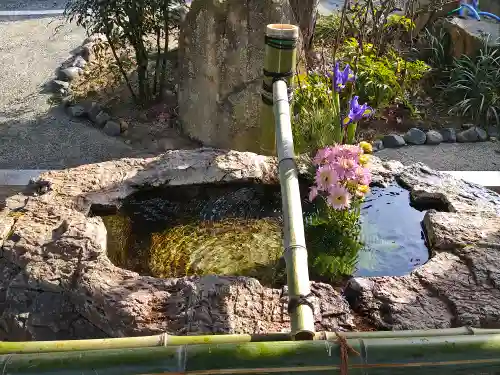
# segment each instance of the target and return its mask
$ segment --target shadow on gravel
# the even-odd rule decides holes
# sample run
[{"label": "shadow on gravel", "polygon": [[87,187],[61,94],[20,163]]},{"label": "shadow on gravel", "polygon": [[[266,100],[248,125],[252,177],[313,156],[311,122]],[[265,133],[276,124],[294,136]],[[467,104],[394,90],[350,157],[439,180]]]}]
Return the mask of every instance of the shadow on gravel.
[{"label": "shadow on gravel", "polygon": [[52,107],[48,112],[41,115],[33,115],[29,109],[21,107],[15,111],[0,113],[0,169],[60,169],[78,166],[83,164],[94,163],[137,155],[137,151],[125,143],[121,137],[114,138],[106,135],[101,130],[91,126],[90,122],[84,120],[78,121],[70,118],[61,107]]}]

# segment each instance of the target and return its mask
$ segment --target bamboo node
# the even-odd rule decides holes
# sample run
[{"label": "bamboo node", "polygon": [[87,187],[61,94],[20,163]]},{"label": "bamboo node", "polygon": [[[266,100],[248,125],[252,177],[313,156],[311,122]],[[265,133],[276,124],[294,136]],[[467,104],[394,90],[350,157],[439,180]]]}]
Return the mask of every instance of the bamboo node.
[{"label": "bamboo node", "polygon": [[337,337],[337,341],[340,347],[340,354],[341,358],[340,373],[342,375],[347,375],[348,373],[348,364],[349,354],[354,354],[360,357],[360,353],[350,346],[345,337],[341,335],[336,331],[335,330],[335,334]]}]

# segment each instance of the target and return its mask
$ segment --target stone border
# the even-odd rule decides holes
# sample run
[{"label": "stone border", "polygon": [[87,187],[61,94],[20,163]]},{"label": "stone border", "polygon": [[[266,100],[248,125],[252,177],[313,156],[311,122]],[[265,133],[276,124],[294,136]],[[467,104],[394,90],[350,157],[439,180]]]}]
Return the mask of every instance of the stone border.
[{"label": "stone border", "polygon": [[[0,245],[2,249],[0,281],[0,292],[5,293],[0,306],[0,326],[9,340],[37,340],[148,335],[166,331],[175,334],[204,333],[257,333],[288,330],[286,289],[264,288],[257,280],[243,277],[185,277],[177,279],[161,279],[143,276],[114,266],[106,256],[106,230],[101,218],[87,216],[92,206],[119,207],[122,199],[143,187],[238,181],[254,181],[265,184],[276,184],[278,180],[276,159],[249,153],[202,148],[195,150],[177,150],[147,159],[123,159],[44,173],[31,186],[32,196],[17,195],[6,199],[7,208],[0,213]],[[500,298],[492,302],[496,289],[492,276],[498,268],[484,268],[495,264],[494,246],[482,253],[481,243],[491,241],[489,235],[500,227],[500,196],[483,188],[431,170],[420,164],[407,167],[398,162],[383,162],[374,156],[372,161],[373,183],[383,186],[396,179],[410,189],[412,199],[418,204],[444,204],[450,212],[428,211],[424,220],[433,249],[433,259],[407,276],[365,279],[354,279],[345,290],[345,294],[356,309],[364,313],[377,328],[401,328],[439,327],[453,325],[452,319],[460,319],[459,313],[450,309],[443,300],[435,296],[420,303],[411,296],[426,296],[439,286],[432,283],[440,269],[447,280],[445,285],[452,291],[458,291],[465,276],[478,278],[479,273],[467,268],[478,264],[492,282],[478,290],[487,294],[488,298],[474,297],[478,302],[469,306],[467,312],[477,317],[476,324],[482,325],[480,317],[495,303],[495,314],[500,314]],[[314,299],[316,328],[320,330],[355,329],[352,311],[343,296],[330,285],[311,282]],[[471,244],[468,263],[457,263],[459,248],[455,244]],[[447,264],[464,266],[467,273],[448,272]],[[387,302],[384,292],[388,287],[394,297]],[[302,160],[299,164],[302,174],[309,164]],[[417,303],[415,315],[406,301]]]},{"label": "stone border", "polygon": [[412,128],[402,135],[393,133],[385,135],[382,139],[374,140],[372,144],[374,151],[379,151],[385,148],[397,148],[409,145],[437,145],[441,143],[454,143],[456,142],[463,143],[491,141],[496,141],[499,136],[499,128],[494,126],[490,126],[485,130],[472,124],[465,124],[462,131],[457,133],[457,129],[453,128],[444,128],[436,130],[429,130],[425,131],[418,128]]},{"label": "stone border", "polygon": [[98,128],[102,129],[105,134],[114,137],[127,134],[128,129],[128,125],[126,121],[119,119],[113,119],[104,109],[99,103],[90,101],[79,103],[74,103],[72,96],[71,83],[74,79],[83,74],[88,63],[92,60],[95,49],[98,45],[104,43],[107,39],[105,35],[101,34],[95,34],[86,38],[83,42],[81,46],[76,49],[72,57],[63,63],[56,71],[57,77],[51,83],[51,89],[55,94],[60,95],[67,112],[72,117],[78,119],[87,118]]}]

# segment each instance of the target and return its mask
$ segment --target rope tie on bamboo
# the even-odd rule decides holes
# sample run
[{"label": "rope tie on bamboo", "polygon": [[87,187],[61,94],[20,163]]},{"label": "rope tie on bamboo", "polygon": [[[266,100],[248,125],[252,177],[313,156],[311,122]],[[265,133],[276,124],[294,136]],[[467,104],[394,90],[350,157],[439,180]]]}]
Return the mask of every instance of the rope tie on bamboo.
[{"label": "rope tie on bamboo", "polygon": [[290,297],[289,300],[287,308],[288,313],[291,314],[301,305],[305,305],[310,307],[313,312],[314,310],[314,305],[312,301],[310,300],[315,296],[311,293],[310,293],[306,295],[301,295],[294,297]]},{"label": "rope tie on bamboo", "polygon": [[335,332],[335,333],[337,337],[337,343],[339,344],[340,350],[341,361],[340,368],[340,374],[343,375],[347,375],[348,373],[348,364],[349,354],[354,354],[360,357],[360,353],[350,346],[345,337],[341,335],[336,331]]},{"label": "rope tie on bamboo", "polygon": [[[314,296],[312,293],[306,294],[308,295],[289,296],[289,300],[287,308],[288,313],[291,314],[300,306],[303,305],[309,306],[314,313],[314,304],[312,300]],[[284,250],[285,259],[287,259],[287,254],[294,250],[306,250],[303,245],[291,245]],[[286,158],[279,161],[280,163],[288,158]]]}]

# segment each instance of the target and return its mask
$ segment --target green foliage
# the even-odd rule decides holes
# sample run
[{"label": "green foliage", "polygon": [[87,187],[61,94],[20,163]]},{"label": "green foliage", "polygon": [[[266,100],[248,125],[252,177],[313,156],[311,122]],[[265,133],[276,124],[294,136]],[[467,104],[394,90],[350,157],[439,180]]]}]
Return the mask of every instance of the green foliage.
[{"label": "green foliage", "polygon": [[494,123],[500,126],[500,53],[498,49],[489,48],[486,44],[475,59],[465,55],[460,58],[455,60],[451,69],[449,82],[442,86],[444,97],[452,106],[449,112],[458,114],[465,117],[469,117],[481,125],[486,125],[490,123]]},{"label": "green foliage", "polygon": [[372,44],[365,42],[361,54],[358,41],[353,38],[346,40],[340,51],[340,56],[347,62],[352,65],[357,64],[356,92],[360,97],[360,101],[366,101],[374,108],[379,109],[395,102],[407,103],[414,96],[418,93],[420,87],[419,83],[422,78],[429,68],[422,60],[411,61],[407,61],[399,55],[392,49],[388,49],[384,55],[380,56]]},{"label": "green foliage", "polygon": [[293,123],[293,129],[295,151],[299,154],[315,152],[318,148],[324,147],[335,143],[335,128],[333,115],[331,110],[319,107],[316,107],[312,110],[303,110],[296,118]]},{"label": "green foliage", "polygon": [[431,66],[433,72],[447,72],[453,63],[453,59],[451,51],[451,42],[449,33],[442,27],[435,29],[425,29],[423,37],[426,47],[420,51],[421,57],[424,60]]},{"label": "green foliage", "polygon": [[[318,149],[336,143],[336,126],[339,126],[340,121],[335,114],[331,79],[325,75],[318,72],[312,72],[309,74],[298,75],[296,78],[297,87],[294,94],[293,109],[295,114],[292,126],[294,138],[294,145],[297,153],[310,153],[314,152]],[[345,93],[341,100],[341,107],[345,108],[347,105],[348,98]]]},{"label": "green foliage", "polygon": [[354,273],[358,258],[359,251],[362,249],[363,245],[360,240],[360,234],[361,230],[360,221],[360,201],[352,202],[351,209],[338,211],[328,207],[323,200],[318,200],[317,210],[306,217],[306,224],[305,229],[306,241],[311,262],[311,272],[314,277],[318,277],[333,282],[344,276],[352,275]]},{"label": "green foliage", "polygon": [[376,4],[371,0],[352,1],[348,3],[344,15],[344,20],[342,23],[342,15],[338,12],[325,16],[320,16],[317,21],[315,32],[315,40],[316,44],[329,47],[333,47],[337,42],[353,37],[365,43],[370,43],[376,46],[376,49],[383,53],[385,52],[385,47],[391,45],[397,40],[399,41],[403,33],[407,33],[415,27],[413,20],[409,17],[392,13],[392,9],[397,8],[397,2],[394,0],[381,0]]},{"label": "green foliage", "polygon": [[415,28],[415,24],[411,18],[402,15],[394,14],[390,14],[387,18],[387,23],[383,26],[387,29],[392,28],[400,28],[406,32],[408,32]]},{"label": "green foliage", "polygon": [[[140,104],[145,104],[162,95],[166,83],[167,59],[170,37],[178,28],[185,10],[185,0],[111,0],[107,1],[95,0],[69,0],[64,13],[70,21],[74,21],[85,28],[88,34],[104,33],[107,38],[115,59],[134,99]],[[124,66],[124,61],[120,56],[120,52],[130,46],[133,50],[138,89],[136,93],[128,77],[128,73]]]},{"label": "green foliage", "polygon": [[331,46],[335,44],[337,36],[341,29],[341,16],[337,13],[333,13],[325,16],[320,16],[317,21],[315,29],[315,33],[314,37],[317,44],[320,44],[324,46]]}]

